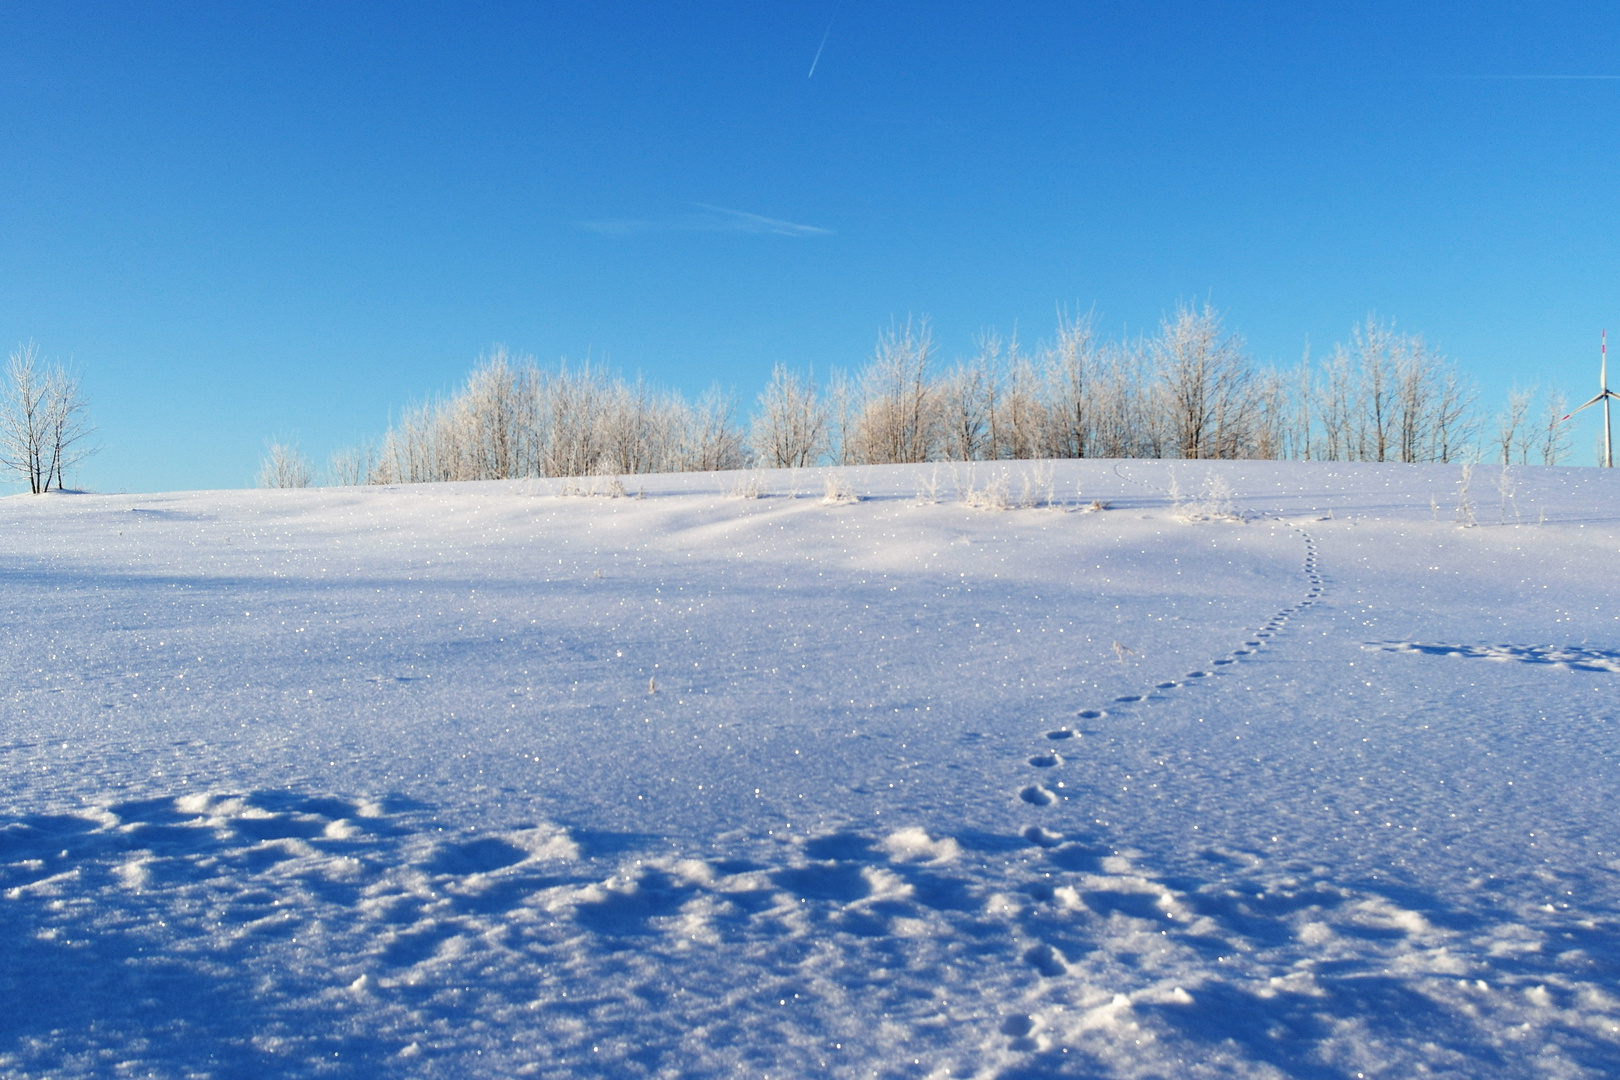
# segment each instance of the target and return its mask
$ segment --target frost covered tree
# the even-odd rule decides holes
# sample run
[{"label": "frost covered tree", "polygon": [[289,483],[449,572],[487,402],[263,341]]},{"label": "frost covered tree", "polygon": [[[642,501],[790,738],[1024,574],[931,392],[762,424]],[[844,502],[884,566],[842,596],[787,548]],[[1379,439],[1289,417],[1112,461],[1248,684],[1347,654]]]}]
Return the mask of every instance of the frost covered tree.
[{"label": "frost covered tree", "polygon": [[750,439],[756,463],[765,468],[796,468],[812,466],[820,459],[828,444],[828,407],[818,394],[812,377],[799,375],[781,364],[775,364],[769,384],[758,398],[758,409],[750,429]]},{"label": "frost covered tree", "polygon": [[329,483],[336,486],[357,486],[371,483],[378,465],[377,455],[369,443],[357,447],[345,448],[334,451],[329,459],[328,470]]},{"label": "frost covered tree", "polygon": [[9,356],[0,401],[0,468],[24,483],[36,494],[63,487],[66,473],[101,448],[89,441],[95,430],[87,415],[88,406],[78,377],[60,365],[41,365],[35,343],[29,342],[18,346]]},{"label": "frost covered tree", "polygon": [[936,445],[937,398],[931,372],[934,344],[927,320],[915,325],[909,319],[903,328],[894,325],[880,335],[876,352],[860,380],[854,421],[846,439],[854,445],[845,447],[845,458],[853,451],[854,463],[871,464],[911,463],[932,460]]},{"label": "frost covered tree", "polygon": [[1351,346],[1336,345],[1321,373],[1316,410],[1321,429],[1319,458],[1328,460],[1426,462],[1449,462],[1469,455],[1479,423],[1472,414],[1473,388],[1448,360],[1430,350],[1421,337],[1398,332],[1391,325],[1371,316],[1353,328]]},{"label": "frost covered tree", "polygon": [[1508,465],[1515,463],[1528,464],[1531,444],[1535,433],[1527,429],[1526,422],[1533,405],[1536,391],[1534,387],[1526,389],[1514,385],[1509,391],[1506,406],[1497,419],[1496,444],[1501,464]]},{"label": "frost covered tree", "polygon": [[1542,465],[1557,466],[1569,453],[1572,430],[1562,420],[1569,413],[1567,397],[1555,390],[1549,390],[1545,396],[1537,444]]},{"label": "frost covered tree", "polygon": [[733,397],[718,386],[712,386],[683,417],[680,425],[682,432],[678,466],[683,471],[723,471],[741,468],[745,463],[747,448],[736,420],[736,405]]},{"label": "frost covered tree", "polygon": [[1044,353],[1045,410],[1043,438],[1043,456],[1058,458],[1083,458],[1094,454],[1093,437],[1096,425],[1093,412],[1105,404],[1104,384],[1098,378],[1098,341],[1091,317],[1071,318],[1060,315],[1055,341]]},{"label": "frost covered tree", "polygon": [[990,413],[991,441],[991,456],[995,458],[1027,460],[1044,456],[1042,442],[1048,424],[1040,373],[1030,359],[1020,351],[1015,338],[1010,344],[997,381],[997,393]]},{"label": "frost covered tree", "polygon": [[[1257,364],[1214,307],[1181,303],[1148,338],[1102,340],[1090,319],[1060,315],[1055,336],[1027,353],[990,331],[978,337],[976,353],[941,372],[927,319],[889,325],[863,367],[834,370],[824,385],[777,364],[751,418],[740,422],[731,398],[714,390],[693,404],[679,394],[621,378],[599,364],[547,367],[499,348],[482,358],[454,393],[407,407],[373,450],[344,451],[329,470],[336,482],[399,483],[728,469],[750,460],[768,468],[895,463],[1097,457],[1242,458],[1412,462],[1473,460],[1482,430],[1470,380],[1422,340],[1370,315],[1319,365],[1307,356],[1293,369]],[[1556,445],[1530,444],[1530,424],[1516,419],[1509,452],[1521,463],[1536,449],[1558,458],[1564,451],[1561,430],[1549,429]]]},{"label": "frost covered tree", "polygon": [[257,477],[257,485],[262,488],[302,488],[310,486],[313,481],[313,471],[308,461],[296,446],[271,439],[267,444]]},{"label": "frost covered tree", "polygon": [[998,368],[1002,346],[1000,339],[993,334],[981,335],[977,356],[958,364],[942,381],[939,390],[939,416],[942,456],[949,460],[972,461],[989,457],[993,444],[993,420],[998,402]]},{"label": "frost covered tree", "polygon": [[1224,330],[1220,314],[1207,304],[1201,309],[1179,304],[1174,315],[1162,320],[1158,336],[1150,343],[1150,355],[1157,374],[1159,406],[1169,427],[1168,455],[1190,459],[1233,458],[1248,456],[1259,405],[1252,365],[1239,337]]}]

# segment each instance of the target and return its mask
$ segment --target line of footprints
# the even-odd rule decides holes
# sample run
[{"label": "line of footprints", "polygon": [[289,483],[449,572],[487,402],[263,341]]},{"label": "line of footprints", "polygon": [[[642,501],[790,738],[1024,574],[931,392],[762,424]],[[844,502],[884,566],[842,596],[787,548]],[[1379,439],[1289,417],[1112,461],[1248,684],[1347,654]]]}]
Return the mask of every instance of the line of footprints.
[{"label": "line of footprints", "polygon": [[[1228,666],[1240,663],[1267,646],[1270,640],[1285,628],[1291,618],[1317,603],[1324,593],[1324,582],[1318,571],[1318,555],[1314,538],[1302,528],[1291,526],[1303,539],[1306,551],[1303,568],[1310,587],[1302,600],[1280,610],[1237,647],[1224,656],[1213,660],[1208,670],[1192,670],[1181,678],[1158,682],[1146,693],[1121,695],[1112,704],[1127,706],[1146,701],[1165,700],[1166,694],[1221,673]],[[1065,756],[1061,748],[1081,733],[1069,726],[1045,732],[1045,738],[1055,745],[1044,746],[1028,758],[1027,765],[1043,771],[1055,769],[1064,764]],[[1060,801],[1060,796],[1041,780],[1019,789],[1018,798],[1034,807],[1049,807]],[[1023,831],[1024,838],[1039,846],[1050,847],[1062,842],[1063,837],[1036,825],[1031,825]],[[1078,721],[1096,721],[1109,715],[1109,709],[1087,707],[1077,714]]]}]

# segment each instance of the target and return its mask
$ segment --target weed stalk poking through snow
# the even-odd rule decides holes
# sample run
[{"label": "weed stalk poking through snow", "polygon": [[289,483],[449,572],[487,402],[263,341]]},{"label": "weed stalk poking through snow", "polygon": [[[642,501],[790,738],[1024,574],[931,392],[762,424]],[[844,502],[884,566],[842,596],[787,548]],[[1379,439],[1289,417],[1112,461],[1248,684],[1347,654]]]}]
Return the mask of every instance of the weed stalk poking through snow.
[{"label": "weed stalk poking through snow", "polygon": [[939,501],[939,474],[938,467],[936,464],[920,482],[920,486],[914,501],[918,505],[937,505]]},{"label": "weed stalk poking through snow", "polygon": [[1477,523],[1470,492],[1473,464],[1469,463],[1462,466],[1458,485],[1457,502],[1454,514],[1454,521],[1463,528],[1474,527]]},{"label": "weed stalk poking through snow", "polygon": [[1517,502],[1518,478],[1508,465],[1503,465],[1497,474],[1496,483],[1500,497],[1499,515],[1501,524],[1507,524],[1509,507],[1511,506],[1515,524],[1522,524],[1522,514]]}]

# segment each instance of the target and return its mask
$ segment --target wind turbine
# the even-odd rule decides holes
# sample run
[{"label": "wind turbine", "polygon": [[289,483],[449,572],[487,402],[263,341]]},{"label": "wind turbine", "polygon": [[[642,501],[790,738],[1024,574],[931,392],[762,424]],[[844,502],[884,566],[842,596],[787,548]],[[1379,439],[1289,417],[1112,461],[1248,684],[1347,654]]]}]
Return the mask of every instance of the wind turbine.
[{"label": "wind turbine", "polygon": [[1613,464],[1610,407],[1610,401],[1620,399],[1620,395],[1607,387],[1606,368],[1606,329],[1602,336],[1600,375],[1600,393],[1564,417],[1565,422],[1575,414],[1602,401],[1604,410],[1604,466],[1612,468]]}]

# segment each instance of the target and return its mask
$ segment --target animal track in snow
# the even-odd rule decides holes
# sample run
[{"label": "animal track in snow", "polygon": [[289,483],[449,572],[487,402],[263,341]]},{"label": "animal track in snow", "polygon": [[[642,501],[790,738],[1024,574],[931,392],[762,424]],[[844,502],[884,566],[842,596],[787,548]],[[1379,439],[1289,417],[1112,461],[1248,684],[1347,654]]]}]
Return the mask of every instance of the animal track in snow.
[{"label": "animal track in snow", "polygon": [[[1228,655],[1211,659],[1210,670],[1193,670],[1178,679],[1166,680],[1153,684],[1153,691],[1175,691],[1196,680],[1203,680],[1224,672],[1269,645],[1276,634],[1284,630],[1294,616],[1306,610],[1317,602],[1324,589],[1323,578],[1316,572],[1317,558],[1315,539],[1305,530],[1296,525],[1290,527],[1303,539],[1306,549],[1303,568],[1309,587],[1303,599],[1280,609]],[[1058,801],[1058,796],[1042,784],[1038,783],[1020,788],[1017,795],[1023,802],[1039,807],[1049,807]],[[1041,750],[1027,758],[1027,765],[1032,768],[1051,769],[1063,763],[1063,756],[1049,750]],[[1115,696],[1113,704],[1132,705],[1146,701],[1164,701],[1164,695],[1131,693]],[[1089,708],[1078,711],[1077,718],[1084,720],[1099,719],[1107,714],[1103,709]],[[1071,738],[1074,734],[1067,729],[1046,732],[1046,739],[1056,741]]]},{"label": "animal track in snow", "polygon": [[1056,978],[1068,974],[1069,970],[1068,966],[1057,950],[1048,944],[1043,943],[1031,947],[1024,952],[1023,959],[1038,970],[1043,977]]},{"label": "animal track in snow", "polygon": [[1571,670],[1620,673],[1620,651],[1593,649],[1571,646],[1471,645],[1454,645],[1408,642],[1378,642],[1366,644],[1365,649],[1410,654],[1486,659],[1502,663],[1513,662],[1554,666]]},{"label": "animal track in snow", "polygon": [[1058,799],[1057,795],[1040,783],[1026,786],[1019,791],[1018,795],[1021,800],[1033,806],[1044,807],[1054,804]]},{"label": "animal track in snow", "polygon": [[1044,848],[1057,847],[1063,840],[1062,834],[1049,831],[1037,825],[1032,825],[1025,828],[1021,835],[1032,844]]}]

